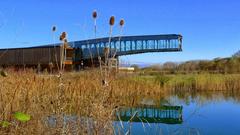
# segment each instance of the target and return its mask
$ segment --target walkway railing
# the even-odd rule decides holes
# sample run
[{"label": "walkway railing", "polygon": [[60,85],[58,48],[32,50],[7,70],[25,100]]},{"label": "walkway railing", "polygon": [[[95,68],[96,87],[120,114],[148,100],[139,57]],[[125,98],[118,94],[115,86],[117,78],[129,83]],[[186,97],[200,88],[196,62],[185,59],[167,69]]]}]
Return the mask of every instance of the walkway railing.
[{"label": "walkway railing", "polygon": [[111,38],[111,41],[109,45],[109,38],[103,38],[87,40],[73,42],[69,43],[72,44],[75,48],[79,48],[78,54],[79,56],[80,54],[83,59],[88,59],[92,57],[95,58],[98,56],[98,50],[100,56],[104,56],[104,51],[103,51],[106,47],[110,48],[110,54],[116,54],[116,56],[128,55],[135,54],[153,52],[169,52],[182,51],[182,35],[170,34],[168,35],[156,35],[136,36],[124,36],[120,38],[119,37],[115,37]]}]

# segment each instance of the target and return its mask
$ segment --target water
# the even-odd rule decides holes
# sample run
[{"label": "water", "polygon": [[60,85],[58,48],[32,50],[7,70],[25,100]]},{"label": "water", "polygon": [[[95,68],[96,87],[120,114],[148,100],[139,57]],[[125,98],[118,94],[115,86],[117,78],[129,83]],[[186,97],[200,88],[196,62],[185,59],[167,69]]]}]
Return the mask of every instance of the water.
[{"label": "water", "polygon": [[[119,108],[115,115],[115,119],[113,119],[113,126],[116,135],[121,134],[144,135],[240,135],[240,93],[238,92],[228,91],[230,92],[216,92],[212,93],[206,92],[183,92],[175,94],[167,95],[163,97],[149,97],[139,98],[142,100],[136,102],[136,104],[123,106]],[[68,124],[72,123],[71,134],[77,134],[77,130],[79,125],[87,126],[87,130],[89,135],[93,134],[92,130],[93,131],[95,120],[87,117],[70,115],[65,115],[63,121],[63,128],[67,128]],[[53,128],[56,127],[57,122],[57,118],[55,115],[46,118],[46,125]],[[104,131],[100,132],[100,133],[104,134]]]},{"label": "water", "polygon": [[[127,107],[124,107],[119,111],[117,119],[114,123],[115,130],[116,134],[122,134],[129,133],[135,135],[152,135],[156,134],[171,135],[239,135],[240,133],[240,97],[233,93],[223,93],[220,92],[216,93],[197,93],[184,96],[177,95],[173,95],[168,97],[164,99],[165,102],[159,104],[159,101],[154,99],[143,99],[138,105],[131,108]],[[175,109],[174,111],[174,107],[181,107],[181,110]],[[148,114],[143,112],[147,110]],[[173,121],[169,122],[169,119]],[[125,117],[130,116],[132,117]]]}]

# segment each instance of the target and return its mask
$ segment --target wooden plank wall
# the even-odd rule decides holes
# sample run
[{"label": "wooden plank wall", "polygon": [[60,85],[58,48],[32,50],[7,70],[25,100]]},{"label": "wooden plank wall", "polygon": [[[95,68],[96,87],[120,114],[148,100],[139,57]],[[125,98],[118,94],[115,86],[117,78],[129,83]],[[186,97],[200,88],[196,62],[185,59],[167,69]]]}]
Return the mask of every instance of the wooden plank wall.
[{"label": "wooden plank wall", "polygon": [[60,55],[60,47],[54,47],[56,48],[49,47],[51,48],[44,47],[46,48],[26,48],[14,49],[4,50],[0,50],[0,64],[1,66],[5,65],[6,66],[24,65],[35,65],[40,64],[45,65],[49,64],[49,61],[55,64],[56,62],[55,53],[57,56],[57,60],[59,63]]}]

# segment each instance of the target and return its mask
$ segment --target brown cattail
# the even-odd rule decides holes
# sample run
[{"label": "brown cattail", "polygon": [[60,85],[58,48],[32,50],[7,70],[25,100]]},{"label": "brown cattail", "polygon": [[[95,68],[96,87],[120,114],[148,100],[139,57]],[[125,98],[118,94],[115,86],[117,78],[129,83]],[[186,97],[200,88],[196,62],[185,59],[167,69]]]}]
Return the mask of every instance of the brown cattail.
[{"label": "brown cattail", "polygon": [[97,17],[97,11],[95,9],[92,15],[95,20]]},{"label": "brown cattail", "polygon": [[52,29],[53,32],[57,31],[56,30],[56,26],[53,26]]},{"label": "brown cattail", "polygon": [[122,19],[121,18],[120,23],[121,28],[123,26],[125,22],[124,23],[124,19]]},{"label": "brown cattail", "polygon": [[114,25],[115,21],[115,17],[113,16],[111,16],[110,19],[109,23],[112,27]]}]

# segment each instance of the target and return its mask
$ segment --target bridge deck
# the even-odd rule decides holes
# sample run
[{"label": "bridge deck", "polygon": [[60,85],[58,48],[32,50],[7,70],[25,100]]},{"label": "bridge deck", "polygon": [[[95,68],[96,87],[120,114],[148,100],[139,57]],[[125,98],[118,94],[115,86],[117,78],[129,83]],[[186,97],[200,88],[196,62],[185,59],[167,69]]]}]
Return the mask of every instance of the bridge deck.
[{"label": "bridge deck", "polygon": [[116,56],[128,55],[135,54],[153,52],[169,52],[182,51],[182,35],[170,34],[168,35],[157,35],[137,36],[132,36],[114,37],[109,40],[109,38],[104,38],[85,40],[81,41],[71,42],[70,44],[76,48],[79,48],[78,55],[79,55],[84,59],[88,59],[92,57],[95,58],[99,55],[104,57],[104,51],[103,51],[106,47],[110,49],[110,53],[111,55],[116,54]]}]

